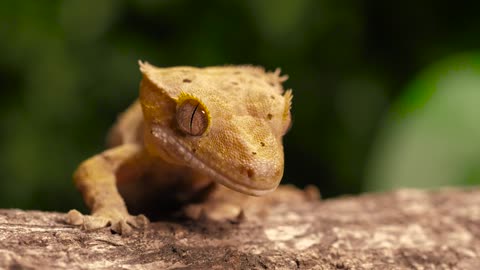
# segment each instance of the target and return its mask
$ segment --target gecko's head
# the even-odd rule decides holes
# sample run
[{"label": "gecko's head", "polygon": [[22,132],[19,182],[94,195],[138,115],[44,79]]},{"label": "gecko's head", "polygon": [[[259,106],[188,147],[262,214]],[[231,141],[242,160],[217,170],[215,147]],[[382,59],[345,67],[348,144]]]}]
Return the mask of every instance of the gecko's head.
[{"label": "gecko's head", "polygon": [[279,76],[279,72],[267,73],[262,69],[248,66],[236,67],[232,66],[203,68],[184,67],[166,68],[158,68],[140,61],[140,69],[143,75],[140,90],[140,96],[145,122],[145,143],[148,150],[153,154],[174,163],[188,166],[209,176],[218,182],[230,188],[249,195],[261,195],[276,189],[283,175],[284,159],[282,139],[290,124],[291,91],[284,92],[281,83],[287,78]]}]

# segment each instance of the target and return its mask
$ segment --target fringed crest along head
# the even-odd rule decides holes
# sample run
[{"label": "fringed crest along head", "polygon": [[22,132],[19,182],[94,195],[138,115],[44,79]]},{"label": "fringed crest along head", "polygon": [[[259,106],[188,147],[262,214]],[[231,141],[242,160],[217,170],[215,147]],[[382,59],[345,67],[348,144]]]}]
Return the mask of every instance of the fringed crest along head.
[{"label": "fringed crest along head", "polygon": [[291,109],[293,96],[292,91],[291,89],[290,89],[286,91],[284,95],[284,104],[285,102],[283,114],[284,124],[284,134],[288,131],[291,126]]},{"label": "fringed crest along head", "polygon": [[146,71],[147,65],[149,66],[150,64],[147,62],[143,62],[142,60],[138,60],[138,63],[140,71],[143,73]]},{"label": "fringed crest along head", "polygon": [[285,92],[281,84],[288,76],[280,76],[280,69],[273,72],[265,72],[263,68],[251,66],[231,66],[200,68],[188,67],[158,68],[145,62],[138,61],[143,77],[140,98],[146,121],[146,143],[150,142],[150,151],[177,158],[176,163],[180,163],[202,171],[224,185],[247,194],[258,195],[274,190],[279,183],[283,174],[283,154],[282,137],[290,121],[289,113],[292,96],[291,90]]},{"label": "fringed crest along head", "polygon": [[284,97],[285,101],[283,102],[285,103],[283,116],[285,117],[283,118],[287,118],[287,117],[290,113],[292,102],[293,97],[292,90],[290,89],[285,92]]}]

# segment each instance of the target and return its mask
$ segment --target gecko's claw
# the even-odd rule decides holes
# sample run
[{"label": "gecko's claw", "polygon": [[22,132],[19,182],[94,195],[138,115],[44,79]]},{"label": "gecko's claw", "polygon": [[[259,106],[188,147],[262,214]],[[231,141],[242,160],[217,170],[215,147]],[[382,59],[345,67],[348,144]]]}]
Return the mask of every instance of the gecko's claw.
[{"label": "gecko's claw", "polygon": [[93,230],[108,227],[114,232],[123,235],[127,235],[131,233],[135,229],[139,229],[146,228],[149,222],[147,218],[143,215],[134,216],[118,211],[114,211],[98,212],[91,215],[82,215],[79,211],[75,210],[70,210],[67,215],[66,220],[68,224],[80,226],[85,230]]}]

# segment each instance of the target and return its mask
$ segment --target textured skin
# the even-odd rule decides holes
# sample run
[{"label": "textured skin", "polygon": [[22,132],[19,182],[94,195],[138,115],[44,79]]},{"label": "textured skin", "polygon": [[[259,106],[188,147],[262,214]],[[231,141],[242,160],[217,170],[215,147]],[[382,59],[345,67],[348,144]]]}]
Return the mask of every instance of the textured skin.
[{"label": "textured skin", "polygon": [[[142,216],[135,217],[129,215],[125,202],[133,209],[141,209],[142,203],[157,202],[159,197],[166,196],[181,202],[187,201],[203,191],[208,190],[213,181],[244,194],[259,196],[275,190],[283,175],[284,164],[282,138],[290,125],[291,90],[284,92],[281,84],[287,77],[280,77],[279,70],[269,73],[258,67],[246,66],[234,66],[199,68],[189,67],[158,68],[146,63],[139,62],[143,77],[140,87],[140,97],[119,118],[108,136],[109,149],[83,162],[74,174],[75,182],[92,212],[92,216],[84,216],[75,210],[69,211],[68,220],[71,224],[82,225],[88,229],[110,226],[119,233],[128,233],[134,227],[146,225],[147,219]],[[190,136],[179,129],[176,120],[176,111],[181,102],[187,99],[194,99],[204,106],[209,123],[205,133],[199,136]]]}]

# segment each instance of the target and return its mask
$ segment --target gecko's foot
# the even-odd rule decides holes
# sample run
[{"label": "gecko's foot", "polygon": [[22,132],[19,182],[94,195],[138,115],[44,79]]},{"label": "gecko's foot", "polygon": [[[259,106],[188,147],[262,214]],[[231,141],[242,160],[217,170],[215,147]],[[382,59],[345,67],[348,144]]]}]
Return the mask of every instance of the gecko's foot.
[{"label": "gecko's foot", "polygon": [[236,223],[243,221],[245,218],[245,212],[247,204],[251,197],[226,188],[222,186],[217,185],[202,202],[187,205],[183,208],[183,212],[186,217],[196,220],[211,220],[220,222],[224,222],[226,221]]},{"label": "gecko's foot", "polygon": [[70,210],[67,215],[66,219],[67,223],[73,225],[82,226],[83,229],[88,230],[93,230],[108,227],[116,233],[123,235],[127,235],[131,233],[133,229],[143,229],[147,227],[149,222],[147,218],[143,215],[133,216],[123,212],[114,210],[100,211],[95,212],[93,215],[82,215],[79,211],[75,210]]},{"label": "gecko's foot", "polygon": [[221,222],[227,221],[235,223],[242,222],[245,218],[245,214],[242,208],[236,205],[230,204],[209,204],[193,204],[186,206],[183,210],[185,215],[189,218],[196,220],[211,220]]}]

